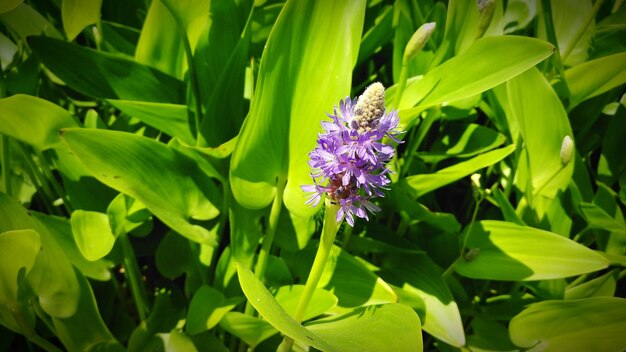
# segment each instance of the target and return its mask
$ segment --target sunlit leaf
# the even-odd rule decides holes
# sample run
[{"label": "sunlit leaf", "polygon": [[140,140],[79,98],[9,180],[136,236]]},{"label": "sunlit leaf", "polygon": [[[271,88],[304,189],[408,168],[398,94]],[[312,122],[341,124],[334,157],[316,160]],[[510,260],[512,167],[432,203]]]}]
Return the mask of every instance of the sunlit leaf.
[{"label": "sunlit leaf", "polygon": [[61,6],[61,12],[63,23],[63,27],[69,41],[71,41],[87,26],[96,23],[100,18],[100,13],[102,2],[102,0],[63,0]]},{"label": "sunlit leaf", "polygon": [[512,319],[509,326],[509,330],[513,343],[520,347],[546,351],[585,350],[610,351],[620,351],[626,344],[626,336],[623,329],[626,324],[626,299],[614,297],[599,297],[574,300],[558,301],[545,301],[534,304]]},{"label": "sunlit leaf", "polygon": [[212,180],[185,156],[158,142],[147,138],[127,133],[114,131],[79,129],[65,129],[62,137],[68,144],[72,150],[98,180],[115,189],[139,200],[154,214],[174,230],[194,241],[213,245],[217,244],[216,236],[204,227],[192,223],[190,219],[207,220],[215,218],[220,212],[213,204],[218,204],[219,192]]},{"label": "sunlit leaf", "polygon": [[413,197],[417,198],[425,194],[469,175],[481,169],[492,165],[502,160],[514,151],[515,145],[509,145],[503,148],[493,150],[475,157],[469,160],[461,162],[449,167],[437,171],[431,174],[422,174],[410,176],[398,183],[405,189],[408,190]]},{"label": "sunlit leaf", "polygon": [[[11,306],[17,305],[18,299],[18,289],[25,276],[32,268],[41,249],[41,244],[39,234],[35,231],[31,229],[13,230],[0,233],[0,304]],[[15,256],[16,252],[21,255]]]},{"label": "sunlit leaf", "polygon": [[543,280],[568,277],[600,270],[608,266],[608,260],[586,247],[562,236],[546,231],[534,228],[501,221],[484,220],[473,224],[469,232],[465,233],[467,252],[454,265],[455,270],[463,276],[479,279],[504,280]]},{"label": "sunlit leaf", "polygon": [[78,248],[86,259],[92,261],[100,259],[109,253],[113,247],[115,241],[115,237],[111,230],[107,214],[89,211],[77,210],[72,213],[71,218],[72,231]]},{"label": "sunlit leaf", "polygon": [[582,102],[588,99],[608,91],[625,83],[626,83],[626,53],[621,52],[577,65],[565,71],[565,77],[571,94],[570,101],[570,109]]},{"label": "sunlit leaf", "polygon": [[[311,216],[316,210],[305,204],[305,195],[300,186],[311,182],[309,173],[308,154],[313,147],[320,127],[320,122],[338,101],[349,94],[352,67],[356,61],[362,28],[365,5],[364,1],[337,2],[331,1],[288,1],[283,8],[268,40],[261,62],[255,94],[249,114],[242,128],[232,159],[230,181],[234,196],[245,207],[258,209],[267,206],[274,196],[276,180],[279,176],[286,178],[287,183],[284,195],[284,203],[291,212],[303,217]],[[284,55],[285,51],[291,53],[288,61]]]},{"label": "sunlit leaf", "polygon": [[40,150],[47,149],[56,146],[61,143],[59,136],[59,129],[67,127],[78,127],[72,116],[68,111],[46,100],[28,95],[17,94],[0,100],[0,110],[3,112],[0,115],[0,133],[10,136],[31,145]]}]

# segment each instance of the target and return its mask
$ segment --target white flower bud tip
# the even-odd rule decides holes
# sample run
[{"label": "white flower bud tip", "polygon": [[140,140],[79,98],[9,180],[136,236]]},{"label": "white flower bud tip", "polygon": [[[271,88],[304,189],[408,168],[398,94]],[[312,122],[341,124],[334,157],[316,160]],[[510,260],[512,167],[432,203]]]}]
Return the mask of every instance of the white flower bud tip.
[{"label": "white flower bud tip", "polygon": [[560,151],[560,155],[561,161],[563,165],[567,165],[571,160],[574,153],[574,143],[570,136],[566,135],[563,140],[562,143]]}]

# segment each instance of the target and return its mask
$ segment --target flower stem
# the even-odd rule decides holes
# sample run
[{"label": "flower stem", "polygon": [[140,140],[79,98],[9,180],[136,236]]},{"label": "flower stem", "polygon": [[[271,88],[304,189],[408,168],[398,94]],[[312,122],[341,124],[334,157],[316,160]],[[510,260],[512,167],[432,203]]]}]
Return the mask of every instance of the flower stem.
[{"label": "flower stem", "polygon": [[[325,205],[325,213],[323,229],[319,246],[303,292],[298,303],[294,317],[295,320],[299,322],[303,320],[304,315],[322,275],[331,250],[332,250],[335,237],[340,224],[335,218],[340,207],[332,203],[327,199]],[[294,340],[286,336],[277,350],[282,352],[291,351]]]},{"label": "flower stem", "polygon": [[145,288],[141,280],[139,266],[136,259],[132,245],[126,233],[121,232],[118,239],[119,240],[122,248],[124,265],[125,270],[124,273],[130,287],[131,293],[135,302],[140,320],[143,321],[147,318],[148,309],[147,298]]}]

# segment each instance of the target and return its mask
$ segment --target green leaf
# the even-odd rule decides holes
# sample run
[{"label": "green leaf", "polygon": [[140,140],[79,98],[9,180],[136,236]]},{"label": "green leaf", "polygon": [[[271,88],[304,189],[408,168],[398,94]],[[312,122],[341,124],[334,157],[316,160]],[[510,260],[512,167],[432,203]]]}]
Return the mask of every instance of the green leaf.
[{"label": "green leaf", "polygon": [[105,259],[101,259],[96,261],[88,261],[83,255],[79,249],[74,239],[71,226],[69,219],[63,217],[53,216],[36,212],[31,212],[34,218],[48,230],[59,244],[63,251],[70,261],[82,274],[91,279],[102,281],[107,281],[111,279],[111,274],[110,269],[114,266],[113,262]]},{"label": "green leaf", "polygon": [[5,98],[0,99],[0,110],[3,112],[0,115],[0,133],[14,138],[31,145],[40,150],[46,149],[57,146],[61,141],[59,137],[59,129],[67,127],[77,127],[72,115],[66,110],[46,100],[28,95],[20,94]]},{"label": "green leaf", "polygon": [[600,207],[595,204],[591,203],[582,202],[579,206],[581,211],[587,222],[589,227],[599,229],[605,230],[618,233],[626,236],[626,227],[623,222],[620,222],[610,215],[604,210]]},{"label": "green leaf", "polygon": [[266,320],[275,328],[287,336],[307,345],[312,346],[320,350],[332,352],[342,350],[333,346],[318,337],[291,317],[280,305],[259,279],[247,268],[237,263],[237,271],[240,284],[242,289],[248,300],[265,320]]},{"label": "green leaf", "polygon": [[109,103],[124,113],[136,118],[149,125],[173,137],[178,137],[185,143],[191,145],[195,145],[195,138],[191,132],[187,106],[185,105],[156,103],[139,101],[117,100],[108,100]]},{"label": "green leaf", "polygon": [[178,31],[176,20],[164,4],[160,0],[156,0],[151,2],[138,40],[135,52],[135,60],[139,63],[150,66],[179,79],[183,78],[184,70],[187,66],[186,58],[180,29]]},{"label": "green leaf", "polygon": [[448,287],[442,278],[440,269],[424,254],[416,255],[401,255],[395,254],[386,257],[383,262],[383,271],[380,275],[389,283],[398,287],[400,299],[400,303],[404,303],[403,298],[411,297],[419,302],[420,306],[412,305],[422,317],[423,324],[422,329],[443,342],[456,347],[465,346],[465,335],[459,309]]},{"label": "green leaf", "polygon": [[184,89],[182,82],[157,70],[116,55],[105,53],[59,40],[43,37],[35,36],[28,39],[29,45],[45,66],[72,88],[84,94],[95,98],[135,100],[168,103],[179,103],[184,101],[183,96]]},{"label": "green leaf", "polygon": [[419,152],[417,156],[428,163],[435,163],[451,157],[456,157],[460,158],[473,156],[482,153],[486,152],[502,144],[506,141],[506,137],[492,129],[475,124],[448,123],[441,132],[429,151],[425,152]]},{"label": "green leaf", "polygon": [[608,260],[586,247],[562,236],[546,231],[534,228],[501,221],[484,220],[473,224],[466,234],[466,247],[469,251],[463,254],[463,258],[457,261],[454,266],[455,270],[461,275],[471,278],[491,280],[525,280],[545,280],[568,277],[600,270],[608,266]]},{"label": "green leaf", "polygon": [[[320,288],[316,288],[310,301],[302,320],[305,321],[325,313],[337,304],[338,300],[333,294],[326,290]],[[298,302],[304,290],[304,285],[291,285],[278,288],[274,297],[290,316],[294,316],[297,309]]]},{"label": "green leaf", "polygon": [[219,210],[212,204],[217,204],[220,198],[218,190],[212,180],[201,171],[198,166],[185,156],[154,140],[128,133],[114,131],[79,129],[65,129],[62,137],[85,166],[99,181],[142,202],[151,212],[178,233],[196,242],[213,245],[217,245],[216,235],[203,227],[192,223],[191,220],[209,220],[218,216]]},{"label": "green leaf", "polygon": [[[368,305],[391,303],[397,302],[398,298],[389,285],[370,270],[363,260],[360,260],[335,245],[331,252],[318,286],[332,292],[338,299],[338,307],[332,309],[344,313],[346,309]],[[314,259],[317,242],[311,241],[304,251],[294,252],[284,252],[281,256],[286,260],[295,277],[307,277]]]},{"label": "green leaf", "polygon": [[571,287],[567,287],[563,297],[566,299],[575,299],[604,296],[610,297],[615,294],[616,286],[616,282],[614,272],[610,271],[602,275],[587,282]]},{"label": "green leaf", "polygon": [[[357,57],[363,23],[365,4],[364,0],[343,2],[329,1],[290,1],[285,4],[273,28],[262,57],[254,97],[249,114],[245,121],[231,159],[230,182],[235,199],[245,207],[257,209],[266,207],[274,197],[276,180],[279,175],[287,179],[283,202],[289,211],[301,217],[310,217],[318,210],[305,204],[306,196],[299,186],[311,182],[307,155],[314,146],[321,121],[337,102],[349,94],[351,82],[351,72]],[[284,55],[290,53],[288,61]]]},{"label": "green leaf", "polygon": [[[402,123],[408,125],[420,112],[429,107],[447,102],[451,102],[474,96],[494,87],[516,76],[537,64],[552,54],[554,47],[547,42],[527,37],[505,36],[485,37],[476,41],[468,50],[430,71],[420,80],[415,80],[407,84],[400,105],[400,115]],[[392,99],[391,94],[386,99]]]},{"label": "green leaf", "polygon": [[102,0],[63,0],[61,6],[61,13],[64,31],[65,31],[68,41],[74,40],[79,33],[87,26],[91,24],[95,24],[100,18],[100,12],[102,4]]},{"label": "green leaf", "polygon": [[421,351],[423,347],[422,342],[422,336],[420,320],[418,316],[410,307],[400,304],[385,304],[359,308],[341,316],[333,316],[312,322],[306,325],[308,329],[333,345],[338,351]]},{"label": "green leaf", "polygon": [[56,335],[68,351],[84,351],[86,350],[120,352],[124,351],[123,347],[115,338],[111,333],[100,315],[96,301],[88,281],[80,272],[76,272],[80,293],[80,298],[78,302],[78,308],[75,314],[65,318],[52,317],[52,322],[56,331]]},{"label": "green leaf", "polygon": [[90,261],[95,261],[107,255],[112,249],[116,239],[111,230],[107,214],[90,211],[76,210],[71,215],[71,225],[74,238],[79,249],[85,258]]},{"label": "green leaf", "polygon": [[175,279],[187,271],[193,262],[193,256],[194,254],[187,239],[175,233],[170,231],[160,241],[155,253],[155,264],[158,271],[165,277],[171,279]]},{"label": "green leaf", "polygon": [[12,10],[18,6],[24,1],[22,0],[5,0],[0,6],[0,14],[8,12]]},{"label": "green leaf", "polygon": [[475,157],[469,160],[461,162],[449,167],[437,171],[431,174],[420,174],[407,177],[398,183],[408,191],[415,199],[434,190],[456,181],[473,173],[481,169],[492,165],[504,159],[515,150],[515,145],[509,145],[502,148],[493,150]]},{"label": "green leaf", "polygon": [[[563,141],[566,136],[573,138],[573,134],[567,114],[560,100],[548,82],[537,69],[533,68],[507,82],[507,90],[512,114],[506,114],[510,125],[518,126],[520,135],[523,139],[526,153],[522,153],[518,163],[517,182],[521,189],[526,189],[526,178],[530,177],[532,188],[526,190],[526,195],[531,203],[532,198],[539,195],[549,198],[554,198],[558,192],[566,189],[573,173],[574,165],[573,159],[566,165],[562,164],[560,153]],[[519,137],[513,135],[514,141]]]},{"label": "green leaf", "polygon": [[244,300],[240,297],[235,297],[226,299],[221,292],[209,286],[203,285],[195,293],[190,303],[187,315],[186,331],[191,334],[196,334],[211,329],[218,324],[225,315]]},{"label": "green leaf", "polygon": [[43,35],[60,39],[62,38],[61,34],[56,30],[55,26],[39,13],[30,6],[24,3],[21,3],[8,12],[0,13],[0,18],[6,27],[10,29],[19,36],[22,41],[26,41],[26,37],[33,35]]},{"label": "green leaf", "polygon": [[571,95],[569,108],[571,109],[580,103],[588,99],[601,94],[626,83],[626,52],[622,52],[583,63],[575,66],[565,71],[565,76]]},{"label": "green leaf", "polygon": [[[30,272],[41,249],[40,235],[35,231],[28,228],[24,230],[13,230],[0,233],[0,304],[12,307],[18,305],[18,290],[25,276]],[[19,256],[15,255],[19,252]]]},{"label": "green leaf", "polygon": [[[592,13],[592,0],[552,0],[550,3],[554,28],[559,49],[564,65],[571,66],[579,64],[587,59],[591,41],[593,37],[594,22],[587,23],[588,16]],[[543,12],[538,19],[538,29],[539,35],[545,38],[545,32]]]},{"label": "green leaf", "polygon": [[252,347],[256,346],[261,342],[274,335],[279,332],[266,321],[259,318],[248,315],[238,312],[228,312],[222,319],[219,324],[221,328],[236,336]]},{"label": "green leaf", "polygon": [[510,323],[509,330],[512,342],[518,346],[526,348],[534,347],[534,349],[548,351],[621,351],[626,344],[626,335],[623,330],[626,325],[626,299],[613,297],[597,297],[584,299],[560,301],[545,301],[534,304],[513,318]]},{"label": "green leaf", "polygon": [[[76,274],[71,264],[53,235],[16,201],[4,193],[0,193],[0,214],[3,214],[3,221],[0,221],[0,233],[7,231],[31,229],[39,234],[41,249],[30,272],[26,278],[26,282],[38,298],[42,309],[52,317],[68,317],[74,315],[76,312],[80,295],[80,289]],[[8,260],[19,262],[22,252],[10,252]]]}]

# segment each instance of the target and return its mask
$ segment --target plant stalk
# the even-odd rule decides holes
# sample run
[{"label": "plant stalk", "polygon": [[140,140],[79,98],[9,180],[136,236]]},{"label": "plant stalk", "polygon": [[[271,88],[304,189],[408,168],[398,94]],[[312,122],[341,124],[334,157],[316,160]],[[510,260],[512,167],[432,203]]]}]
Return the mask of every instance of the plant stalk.
[{"label": "plant stalk", "polygon": [[[320,241],[315,258],[303,291],[297,306],[294,318],[297,322],[301,322],[315,290],[317,287],[323,273],[327,261],[333,246],[336,234],[341,222],[336,221],[336,216],[340,206],[332,203],[326,198],[325,209],[324,223]],[[293,346],[294,340],[286,336],[276,351],[285,352],[291,351]]]},{"label": "plant stalk", "polygon": [[148,313],[148,308],[146,291],[141,279],[140,271],[132,245],[126,233],[122,231],[118,238],[122,247],[124,266],[124,274],[129,284],[130,288],[138,313],[139,317],[142,321],[146,320]]}]

